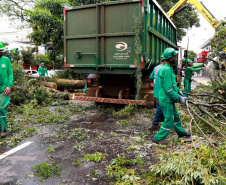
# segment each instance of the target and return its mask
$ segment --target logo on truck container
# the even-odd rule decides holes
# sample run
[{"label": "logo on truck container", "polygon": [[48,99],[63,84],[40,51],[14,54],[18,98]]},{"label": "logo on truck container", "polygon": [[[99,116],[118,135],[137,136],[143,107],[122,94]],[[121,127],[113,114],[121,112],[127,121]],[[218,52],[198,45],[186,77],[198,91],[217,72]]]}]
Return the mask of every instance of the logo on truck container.
[{"label": "logo on truck container", "polygon": [[117,42],[116,46],[115,46],[118,52],[119,51],[123,51],[127,49],[128,47],[127,43],[123,42]]}]

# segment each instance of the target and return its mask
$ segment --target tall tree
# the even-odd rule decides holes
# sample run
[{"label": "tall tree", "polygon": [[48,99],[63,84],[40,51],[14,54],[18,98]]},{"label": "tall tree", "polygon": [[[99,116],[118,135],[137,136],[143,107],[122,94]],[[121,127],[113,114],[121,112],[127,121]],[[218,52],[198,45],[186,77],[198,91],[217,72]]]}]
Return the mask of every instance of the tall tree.
[{"label": "tall tree", "polygon": [[192,60],[193,62],[194,60],[197,56],[197,55],[194,51],[190,50],[188,52],[188,59]]},{"label": "tall tree", "polygon": [[[178,41],[181,41],[182,39],[186,34],[186,29],[193,27],[193,26],[198,27],[200,26],[197,10],[193,7],[191,5],[187,5],[189,6],[177,14],[173,16],[172,20],[175,25],[177,28],[177,37]],[[157,0],[157,1],[161,6],[165,12],[167,12],[180,0]]]}]

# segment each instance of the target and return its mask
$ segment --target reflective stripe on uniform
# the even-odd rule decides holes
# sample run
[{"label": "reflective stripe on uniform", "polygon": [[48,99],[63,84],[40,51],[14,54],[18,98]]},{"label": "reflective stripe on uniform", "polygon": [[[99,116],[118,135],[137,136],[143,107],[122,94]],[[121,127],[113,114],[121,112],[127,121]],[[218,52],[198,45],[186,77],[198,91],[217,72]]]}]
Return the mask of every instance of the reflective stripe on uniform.
[{"label": "reflective stripe on uniform", "polygon": [[171,90],[166,91],[167,94],[169,92],[172,91],[172,88]]},{"label": "reflective stripe on uniform", "polygon": [[161,126],[161,128],[165,130],[169,130],[170,131],[172,129],[165,128]]},{"label": "reflective stripe on uniform", "polygon": [[182,122],[179,122],[181,121],[175,123],[172,125],[175,125]]},{"label": "reflective stripe on uniform", "polygon": [[1,116],[1,118],[2,118],[7,116]]},{"label": "reflective stripe on uniform", "polygon": [[176,84],[174,84],[171,86],[176,86]]}]

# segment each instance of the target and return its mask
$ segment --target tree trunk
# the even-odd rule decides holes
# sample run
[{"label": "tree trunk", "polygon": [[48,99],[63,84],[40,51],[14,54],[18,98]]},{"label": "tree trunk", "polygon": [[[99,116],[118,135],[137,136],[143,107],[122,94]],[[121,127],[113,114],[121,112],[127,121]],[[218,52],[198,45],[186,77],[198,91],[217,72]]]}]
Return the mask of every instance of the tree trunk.
[{"label": "tree trunk", "polygon": [[71,100],[72,98],[70,93],[66,92],[59,92],[61,93],[57,93],[55,96],[55,98],[61,98],[65,100]]},{"label": "tree trunk", "polygon": [[57,82],[57,89],[60,90],[66,90],[64,89],[70,90],[79,89],[83,89],[85,87],[86,81],[87,80],[75,80],[61,79],[57,79],[56,84]]},{"label": "tree trunk", "polygon": [[53,82],[40,81],[40,83],[39,81],[40,86],[48,87],[53,89],[57,89],[57,84]]}]

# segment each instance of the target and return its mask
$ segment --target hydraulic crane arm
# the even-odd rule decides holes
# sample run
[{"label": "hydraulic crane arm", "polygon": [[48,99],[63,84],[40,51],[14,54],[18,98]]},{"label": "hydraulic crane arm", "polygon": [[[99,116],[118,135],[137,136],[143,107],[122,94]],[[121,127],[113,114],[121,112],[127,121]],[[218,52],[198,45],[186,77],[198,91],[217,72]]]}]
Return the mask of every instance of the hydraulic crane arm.
[{"label": "hydraulic crane arm", "polygon": [[215,30],[218,30],[218,28],[220,25],[220,24],[216,19],[210,12],[203,4],[201,1],[201,3],[196,0],[181,0],[175,4],[169,11],[167,14],[169,18],[172,18],[175,13],[177,13],[183,9],[186,5],[184,4],[187,2],[190,4],[195,6],[196,8],[204,17],[211,25]]}]

